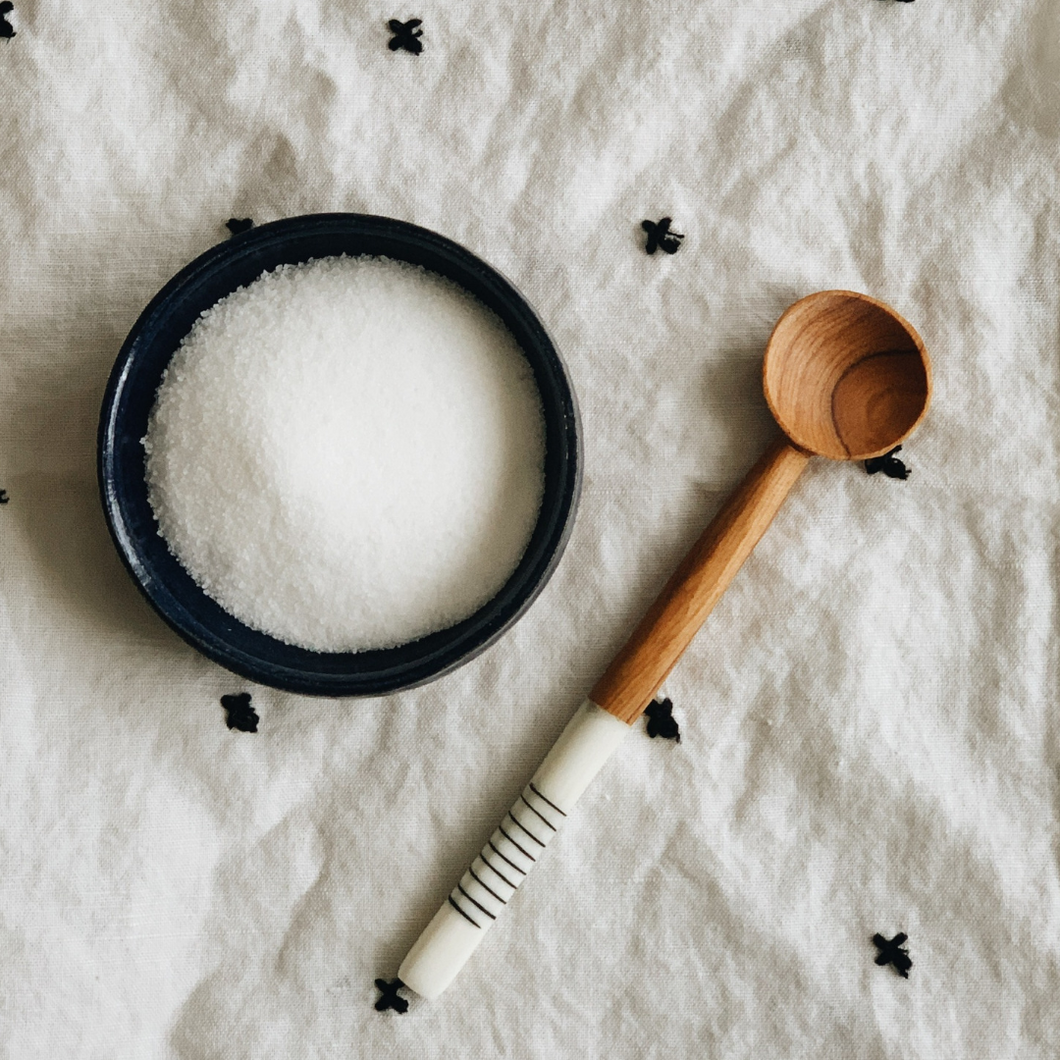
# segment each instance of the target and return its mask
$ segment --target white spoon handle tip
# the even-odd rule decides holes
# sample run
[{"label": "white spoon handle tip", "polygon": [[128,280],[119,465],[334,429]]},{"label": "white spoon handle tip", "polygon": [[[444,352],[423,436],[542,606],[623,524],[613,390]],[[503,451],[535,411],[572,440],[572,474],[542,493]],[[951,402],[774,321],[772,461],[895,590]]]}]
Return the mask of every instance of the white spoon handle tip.
[{"label": "white spoon handle tip", "polygon": [[439,996],[457,975],[561,827],[577,801],[629,730],[630,726],[587,700],[573,717],[523,792],[407,955],[397,974],[411,990],[429,999]]}]

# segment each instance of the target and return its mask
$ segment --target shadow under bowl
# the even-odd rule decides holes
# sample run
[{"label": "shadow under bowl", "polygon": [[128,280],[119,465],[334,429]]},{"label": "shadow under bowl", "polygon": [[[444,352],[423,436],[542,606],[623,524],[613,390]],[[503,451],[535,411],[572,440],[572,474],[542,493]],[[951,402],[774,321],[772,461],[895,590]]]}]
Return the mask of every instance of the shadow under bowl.
[{"label": "shadow under bowl", "polygon": [[[527,610],[555,569],[571,531],[581,483],[582,460],[577,403],[566,369],[539,318],[512,284],[468,250],[438,234],[399,220],[360,214],[322,214],[291,218],[256,227],[207,251],[173,277],[144,310],[123,344],[104,395],[98,438],[98,471],[101,499],[108,526],[121,559],[153,608],[184,640],[212,660],[254,682],[298,693],[334,697],[379,695],[418,685],[447,673],[486,650]],[[515,571],[491,600],[458,624],[397,647],[359,652],[317,652],[286,644],[239,621],[203,592],[166,546],[149,502],[142,440],[165,368],[198,316],[222,298],[278,266],[342,254],[382,256],[420,266],[458,284],[496,314],[511,333],[532,369],[543,407],[545,430],[544,494],[538,518],[526,550]]]}]

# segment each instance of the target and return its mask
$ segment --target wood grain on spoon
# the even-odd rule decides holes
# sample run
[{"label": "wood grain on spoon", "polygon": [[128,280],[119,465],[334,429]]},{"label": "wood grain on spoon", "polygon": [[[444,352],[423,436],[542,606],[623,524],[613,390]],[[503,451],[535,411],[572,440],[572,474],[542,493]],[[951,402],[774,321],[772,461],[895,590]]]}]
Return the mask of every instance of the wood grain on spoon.
[{"label": "wood grain on spoon", "polygon": [[763,365],[763,386],[768,406],[784,433],[798,446],[811,453],[835,459],[862,460],[886,453],[911,433],[925,414],[931,397],[930,363],[924,344],[912,326],[890,307],[865,295],[846,291],[825,291],[795,302],[779,319],[768,342]]}]

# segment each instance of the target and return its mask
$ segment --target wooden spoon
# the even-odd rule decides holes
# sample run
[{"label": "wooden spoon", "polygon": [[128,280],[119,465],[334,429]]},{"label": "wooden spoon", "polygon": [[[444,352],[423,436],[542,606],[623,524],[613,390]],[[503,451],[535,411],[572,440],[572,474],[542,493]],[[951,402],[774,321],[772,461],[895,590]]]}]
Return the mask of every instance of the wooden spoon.
[{"label": "wooden spoon", "polygon": [[910,324],[885,304],[861,294],[828,290],[800,300],[783,313],[767,344],[763,372],[765,398],[784,434],[752,469],[691,550],[546,757],[529,784],[402,963],[398,978],[422,996],[436,997],[456,975],[565,820],[579,797],[646,706],[762,535],[812,454],[853,461],[882,455],[908,436],[926,413],[931,393],[931,365],[922,341]]}]

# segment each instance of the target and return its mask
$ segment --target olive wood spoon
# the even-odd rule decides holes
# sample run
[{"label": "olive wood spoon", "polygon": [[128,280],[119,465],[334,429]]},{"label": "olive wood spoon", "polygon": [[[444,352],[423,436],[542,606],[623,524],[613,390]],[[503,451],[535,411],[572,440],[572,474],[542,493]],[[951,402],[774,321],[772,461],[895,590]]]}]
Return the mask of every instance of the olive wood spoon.
[{"label": "olive wood spoon", "polygon": [[768,526],[812,455],[841,460],[863,460],[886,453],[909,435],[925,415],[931,396],[931,367],[924,344],[911,325],[886,304],[854,291],[825,291],[798,300],[780,318],[766,346],[763,369],[765,400],[783,433],[756,464],[691,549],[542,763],[528,786],[409,953],[397,973],[404,984],[425,997],[436,997],[452,981],[608,757],[648,704]]}]

